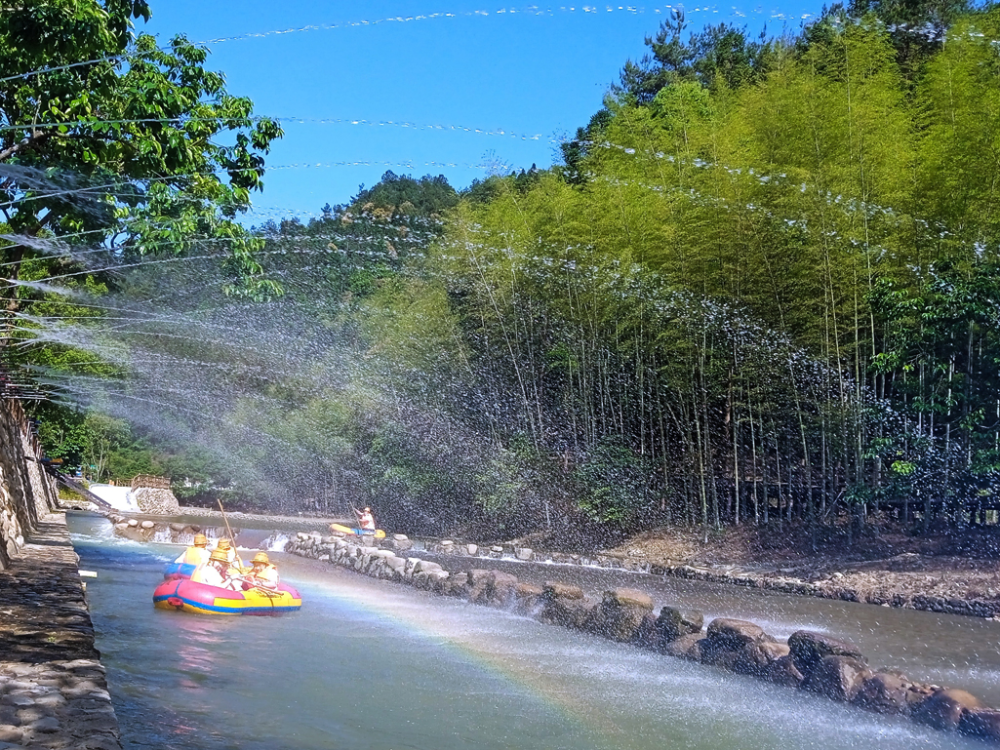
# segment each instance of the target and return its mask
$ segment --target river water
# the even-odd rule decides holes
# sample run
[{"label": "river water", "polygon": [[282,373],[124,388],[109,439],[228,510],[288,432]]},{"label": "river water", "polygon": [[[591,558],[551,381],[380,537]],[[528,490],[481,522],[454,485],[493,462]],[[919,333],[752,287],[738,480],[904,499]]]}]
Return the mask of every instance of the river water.
[{"label": "river water", "polygon": [[815,748],[982,748],[981,743],[926,729],[902,720],[877,717],[806,694],[628,647],[505,613],[379,581],[292,556],[276,555],[284,580],[300,588],[305,603],[301,612],[278,618],[203,617],[154,609],[150,600],[164,561],[177,555],[177,546],[140,544],[113,538],[105,519],[73,513],[70,526],[82,568],[97,571],[97,579],[88,579],[88,598],[126,748],[292,750],[343,748],[351,750],[514,750],[731,750]]}]

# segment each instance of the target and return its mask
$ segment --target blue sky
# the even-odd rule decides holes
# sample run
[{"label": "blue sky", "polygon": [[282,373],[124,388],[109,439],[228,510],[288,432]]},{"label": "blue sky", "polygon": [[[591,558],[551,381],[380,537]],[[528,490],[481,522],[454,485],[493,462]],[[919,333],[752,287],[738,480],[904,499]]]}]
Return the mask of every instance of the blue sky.
[{"label": "blue sky", "polygon": [[[465,0],[416,2],[275,0],[152,0],[153,19],[137,29],[159,36],[164,43],[177,32],[210,44],[209,67],[226,73],[229,92],[253,98],[256,114],[304,120],[285,120],[285,136],[271,151],[265,193],[255,195],[255,222],[297,215],[304,219],[319,213],[323,204],[347,202],[361,184],[374,185],[388,168],[399,174],[444,174],[457,189],[486,174],[485,164],[505,164],[518,169],[553,164],[559,139],[587,122],[626,60],[644,55],[644,36],[654,33],[672,6],[564,5],[507,5]],[[781,4],[686,4],[690,29],[727,20],[757,30],[766,23],[770,33],[798,29],[805,14],[818,13],[819,4],[790,0]]]}]

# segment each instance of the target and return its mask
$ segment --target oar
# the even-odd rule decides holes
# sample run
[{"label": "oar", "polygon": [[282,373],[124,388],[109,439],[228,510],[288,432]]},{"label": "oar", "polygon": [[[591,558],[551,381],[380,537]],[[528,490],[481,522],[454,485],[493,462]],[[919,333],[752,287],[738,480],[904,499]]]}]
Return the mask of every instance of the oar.
[{"label": "oar", "polygon": [[217,502],[220,508],[229,537],[233,546],[234,553],[236,554],[236,558],[239,562],[239,569],[243,569],[242,561],[239,557],[238,553],[236,550],[236,544],[235,537],[228,522],[228,520],[222,504],[221,499],[217,498]]}]

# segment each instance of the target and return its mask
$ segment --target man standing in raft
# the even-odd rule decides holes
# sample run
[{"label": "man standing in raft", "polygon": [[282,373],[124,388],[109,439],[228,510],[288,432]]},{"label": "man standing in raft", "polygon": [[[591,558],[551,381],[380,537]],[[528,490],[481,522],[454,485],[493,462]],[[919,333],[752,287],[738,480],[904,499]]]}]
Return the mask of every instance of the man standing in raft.
[{"label": "man standing in raft", "polygon": [[205,535],[201,533],[197,533],[194,537],[193,544],[186,549],[174,562],[178,564],[200,566],[205,564],[209,561],[210,553],[207,547],[207,539]]},{"label": "man standing in raft", "polygon": [[249,582],[255,585],[270,589],[276,589],[279,582],[279,578],[276,566],[269,561],[268,555],[264,552],[258,552],[252,560],[252,568],[249,572],[246,577]]},{"label": "man standing in raft", "polygon": [[360,529],[366,532],[373,532],[376,530],[376,526],[374,518],[370,508],[366,506],[363,511],[360,511],[355,508],[352,508],[357,516]]},{"label": "man standing in raft", "polygon": [[190,578],[194,582],[232,590],[242,590],[242,581],[230,574],[230,563],[225,551],[217,547],[211,554],[208,563],[198,568]]}]

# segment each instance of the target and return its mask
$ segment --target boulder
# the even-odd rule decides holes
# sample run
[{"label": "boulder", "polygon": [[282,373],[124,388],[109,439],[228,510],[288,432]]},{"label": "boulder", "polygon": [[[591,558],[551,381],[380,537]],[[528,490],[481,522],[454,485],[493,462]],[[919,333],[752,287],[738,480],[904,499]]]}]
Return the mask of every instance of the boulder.
[{"label": "boulder", "polygon": [[632,641],[643,622],[644,617],[652,612],[653,605],[650,597],[642,592],[632,589],[620,588],[604,591],[600,604],[594,609],[585,627],[590,631],[619,642]]},{"label": "boulder", "polygon": [[920,723],[926,724],[940,730],[956,730],[961,722],[964,713],[981,707],[979,700],[965,690],[949,689],[937,689],[926,699],[914,707],[912,714],[913,719]]},{"label": "boulder", "polygon": [[781,657],[771,664],[767,671],[763,676],[769,682],[787,687],[792,687],[796,688],[800,687],[804,679],[802,673],[796,668],[790,655],[786,655]]},{"label": "boulder", "polygon": [[431,572],[429,575],[429,579],[430,589],[436,593],[441,594],[446,593],[449,587],[448,582],[450,578],[450,573],[446,571],[442,570],[441,571]]},{"label": "boulder", "polygon": [[583,591],[579,587],[571,586],[555,582],[546,582],[540,599],[541,609],[538,615],[538,620],[546,624],[552,624],[578,628],[582,628],[589,618],[591,612],[597,604],[584,597]]},{"label": "boulder", "polygon": [[470,586],[468,580],[468,572],[462,572],[450,576],[448,584],[442,591],[447,595],[462,598],[467,598],[470,591]]},{"label": "boulder", "polygon": [[980,708],[973,708],[963,712],[958,727],[958,731],[964,734],[994,741],[1000,741],[1000,710]]},{"label": "boulder", "polygon": [[706,639],[701,645],[701,659],[703,663],[728,669],[733,669],[742,649],[752,644],[763,642],[769,638],[763,629],[751,622],[727,618],[717,618],[710,623],[706,632]]},{"label": "boulder", "polygon": [[479,603],[486,603],[488,599],[487,589],[490,584],[494,571],[483,569],[472,569],[467,571],[468,598],[470,602]]},{"label": "boulder", "polygon": [[866,659],[857,647],[848,642],[839,640],[816,632],[802,630],[794,632],[789,638],[788,643],[792,659],[796,667],[805,676],[826,656],[845,656],[866,663]]},{"label": "boulder", "polygon": [[187,530],[188,528],[185,524],[179,523],[174,522],[169,524],[170,530],[176,533],[181,533]]},{"label": "boulder", "polygon": [[478,550],[478,546],[475,544],[467,544],[465,548],[468,555],[473,556],[477,554]]},{"label": "boulder", "polygon": [[852,701],[853,704],[866,710],[884,714],[904,714],[909,712],[909,706],[907,698],[912,683],[901,675],[893,673],[879,672],[866,679]]},{"label": "boulder", "polygon": [[871,673],[864,662],[849,656],[832,655],[823,657],[806,675],[802,685],[802,689],[822,695],[836,701],[849,702],[855,698],[865,681],[871,677]]},{"label": "boulder", "polygon": [[789,655],[789,647],[785,644],[767,641],[749,643],[737,652],[737,656],[731,668],[735,673],[750,675],[761,678],[766,677],[776,661]]},{"label": "boulder", "polygon": [[127,522],[128,526],[134,528],[138,526],[139,524],[138,520],[134,519],[129,519]]},{"label": "boulder", "polygon": [[668,643],[685,635],[699,633],[704,625],[704,615],[700,612],[694,611],[686,613],[675,607],[662,607],[656,623],[656,632],[660,639],[659,649]]},{"label": "boulder", "polygon": [[515,590],[519,583],[517,577],[511,574],[499,571],[494,571],[487,585],[486,595],[488,603],[495,606],[506,606],[513,600]]},{"label": "boulder", "polygon": [[761,627],[752,622],[727,618],[717,618],[712,621],[707,628],[706,635],[709,641],[716,643],[728,650],[738,650],[749,644],[761,642],[770,639]]},{"label": "boulder", "polygon": [[523,561],[530,561],[533,556],[533,550],[529,548],[525,547],[517,548],[515,554],[517,559]]},{"label": "boulder", "polygon": [[665,645],[664,652],[668,655],[692,661],[701,661],[701,647],[706,637],[704,634],[696,633],[683,636]]},{"label": "boulder", "polygon": [[535,610],[543,593],[543,589],[537,586],[521,582],[514,587],[514,612],[521,615],[529,615]]},{"label": "boulder", "polygon": [[155,528],[155,523],[149,520],[143,520],[140,525],[142,529],[147,530],[151,530]]}]

